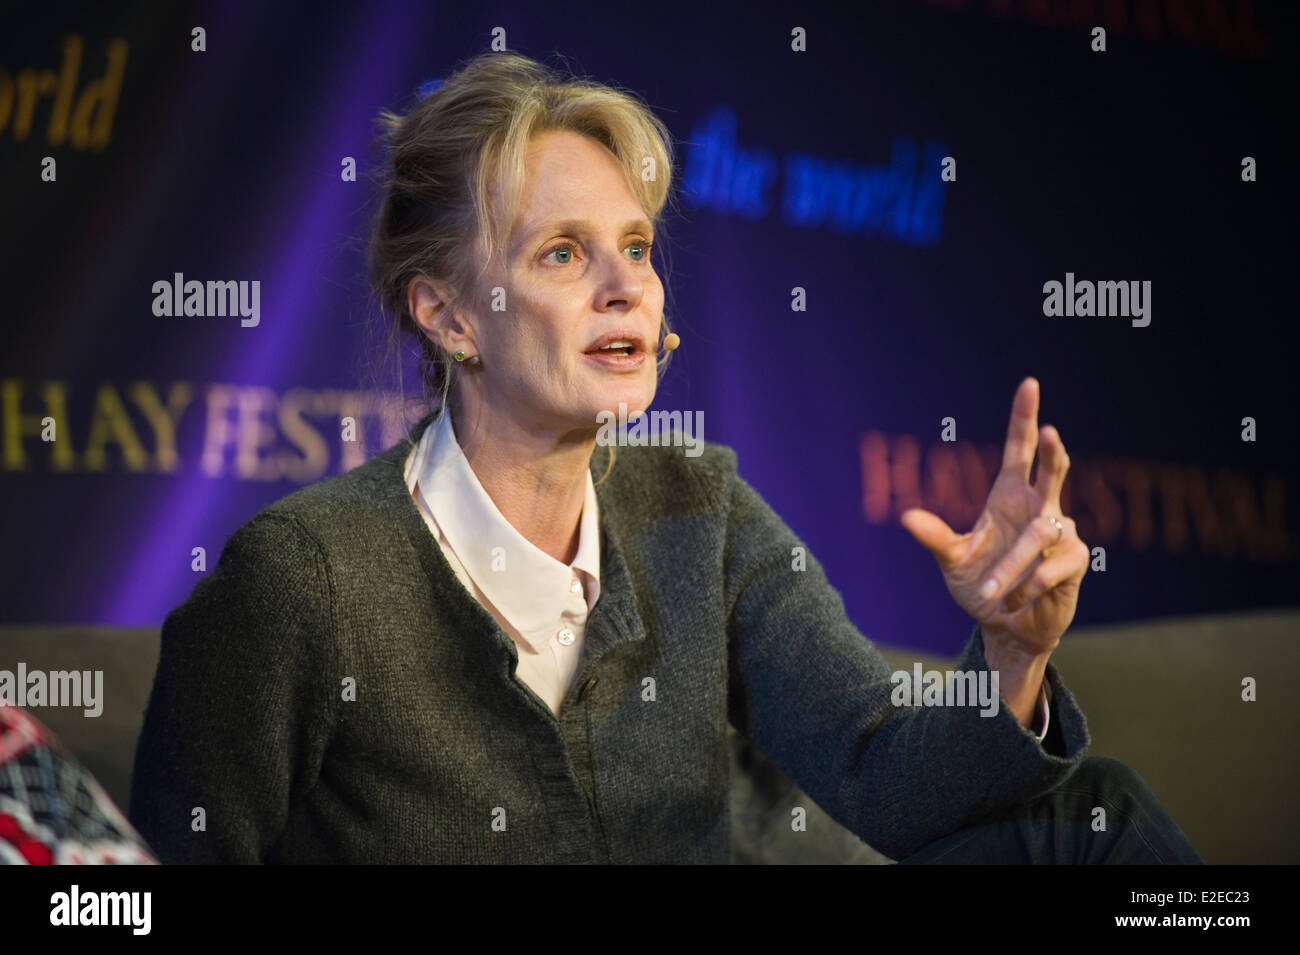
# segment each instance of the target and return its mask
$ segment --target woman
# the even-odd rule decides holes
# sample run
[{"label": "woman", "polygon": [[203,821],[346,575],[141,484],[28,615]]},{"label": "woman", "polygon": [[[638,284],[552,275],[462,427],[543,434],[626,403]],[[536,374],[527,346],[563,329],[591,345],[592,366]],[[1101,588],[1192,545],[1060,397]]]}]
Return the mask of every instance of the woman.
[{"label": "woman", "polygon": [[1015,396],[1003,470],[974,531],[958,536],[931,513],[909,511],[904,523],[936,556],[953,597],[978,620],[960,668],[998,671],[1001,697],[992,719],[972,707],[897,707],[885,661],[849,620],[817,561],[793,571],[794,535],[737,473],[735,453],[718,445],[693,458],[673,446],[613,448],[596,443],[602,412],[647,409],[656,391],[665,293],[649,255],[671,182],[668,131],[637,99],[599,84],[563,77],[524,57],[498,53],[474,60],[404,116],[387,116],[388,175],[369,250],[372,275],[386,309],[420,344],[441,414],[424,416],[406,440],[349,473],[301,490],[264,510],[230,537],[218,567],[165,622],[161,660],[137,755],[132,817],[164,861],[403,862],[728,862],[728,720],[837,819],[891,858],[904,858],[956,831],[969,846],[975,822],[1001,819],[979,851],[1008,853],[1003,836],[1068,779],[1085,781],[1084,802],[1130,800],[1099,839],[1084,808],[1048,826],[1072,826],[1081,858],[1195,859],[1195,854],[1136,776],[1116,763],[1085,760],[1085,720],[1048,659],[1072,618],[1088,552],[1058,504],[1068,461],[1059,434],[1043,428],[1040,479],[1027,483],[1038,437],[1036,381],[1027,378]]}]

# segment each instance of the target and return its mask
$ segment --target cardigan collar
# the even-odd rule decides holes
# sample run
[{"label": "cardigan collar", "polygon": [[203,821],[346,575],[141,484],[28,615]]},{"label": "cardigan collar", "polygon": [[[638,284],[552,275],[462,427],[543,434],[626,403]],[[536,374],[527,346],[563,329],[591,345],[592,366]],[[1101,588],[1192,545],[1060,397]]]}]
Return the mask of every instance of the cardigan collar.
[{"label": "cardigan collar", "polygon": [[[555,624],[572,598],[570,590],[574,569],[590,575],[588,600],[593,605],[600,596],[599,506],[590,470],[586,473],[586,493],[579,524],[579,548],[571,565],[566,565],[538,548],[509,523],[483,487],[462,451],[449,415],[441,413],[427,426],[408,465],[407,486],[413,493],[418,489],[439,531],[484,597],[508,619],[537,653],[543,651],[554,634]],[[497,554],[507,557],[510,575],[497,573],[495,563]]]},{"label": "cardigan collar", "polygon": [[[491,635],[498,665],[512,678],[518,665],[518,648],[489,612],[464,588],[433,537],[407,487],[404,477],[404,461],[437,414],[428,414],[413,427],[407,437],[371,460],[377,475],[376,500],[392,516],[413,549],[429,581],[436,604],[450,615]],[[599,501],[601,593],[587,620],[581,663],[569,696],[575,696],[600,658],[614,647],[643,640],[647,633],[632,571],[624,555],[622,535],[617,530],[617,508],[609,482],[595,488]],[[598,447],[589,468],[593,474],[604,474],[609,450]],[[553,712],[539,698],[537,702],[543,716],[555,719]]]}]

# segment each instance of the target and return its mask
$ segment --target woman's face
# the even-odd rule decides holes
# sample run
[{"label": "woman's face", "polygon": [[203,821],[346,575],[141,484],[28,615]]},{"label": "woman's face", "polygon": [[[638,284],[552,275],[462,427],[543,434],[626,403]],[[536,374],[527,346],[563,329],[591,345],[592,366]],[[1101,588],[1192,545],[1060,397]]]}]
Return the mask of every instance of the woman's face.
[{"label": "woman's face", "polygon": [[[477,301],[484,303],[472,319],[474,341],[483,364],[471,374],[480,400],[534,429],[596,430],[598,411],[617,411],[622,402],[630,413],[647,409],[656,391],[656,351],[664,298],[662,284],[650,261],[651,226],[612,154],[596,141],[569,131],[552,131],[536,137],[527,152],[525,181],[519,211],[501,258],[481,278]],[[492,289],[499,285],[505,294],[499,311],[492,309]],[[632,348],[598,349],[615,341],[628,342]]]}]

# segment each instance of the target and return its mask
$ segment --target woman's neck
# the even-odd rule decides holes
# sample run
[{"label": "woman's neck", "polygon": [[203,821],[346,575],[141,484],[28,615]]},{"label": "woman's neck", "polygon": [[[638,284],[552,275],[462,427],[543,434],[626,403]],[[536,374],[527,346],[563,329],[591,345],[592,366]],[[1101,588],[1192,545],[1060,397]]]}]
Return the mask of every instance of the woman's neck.
[{"label": "woman's neck", "polygon": [[535,546],[564,564],[571,563],[577,552],[591,456],[595,445],[595,432],[533,430],[510,414],[497,414],[481,406],[472,410],[452,405],[452,421],[456,437],[480,483],[507,521]]}]

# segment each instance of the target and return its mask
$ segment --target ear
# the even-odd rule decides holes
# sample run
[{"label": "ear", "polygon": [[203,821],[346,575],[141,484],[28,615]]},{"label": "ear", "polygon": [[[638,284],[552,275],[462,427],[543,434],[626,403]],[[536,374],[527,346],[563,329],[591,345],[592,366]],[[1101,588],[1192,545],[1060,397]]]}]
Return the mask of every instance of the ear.
[{"label": "ear", "polygon": [[412,279],[408,287],[408,308],[415,322],[427,337],[450,355],[461,349],[474,354],[478,351],[473,330],[453,308],[449,291],[445,284],[433,281],[423,275]]}]

